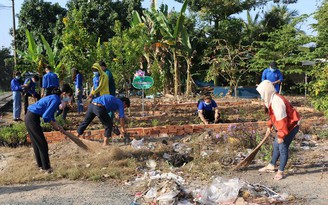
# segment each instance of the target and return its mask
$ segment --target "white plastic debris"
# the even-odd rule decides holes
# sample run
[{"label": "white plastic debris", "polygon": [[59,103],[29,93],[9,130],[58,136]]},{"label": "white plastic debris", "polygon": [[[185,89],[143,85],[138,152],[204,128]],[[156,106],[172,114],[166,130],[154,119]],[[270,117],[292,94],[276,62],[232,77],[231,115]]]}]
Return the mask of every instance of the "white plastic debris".
[{"label": "white plastic debris", "polygon": [[173,150],[178,153],[181,154],[187,154],[191,153],[192,149],[193,148],[188,147],[186,144],[180,143],[173,143],[172,146]]},{"label": "white plastic debris", "polygon": [[172,156],[169,154],[168,153],[164,153],[163,156],[163,158],[167,160],[171,159]]},{"label": "white plastic debris", "polygon": [[157,187],[153,187],[151,188],[150,188],[146,194],[145,193],[144,197],[149,199],[156,198],[157,194]]},{"label": "white plastic debris", "polygon": [[236,178],[227,180],[222,179],[221,177],[218,177],[213,180],[212,184],[200,191],[200,192],[196,200],[201,203],[210,205],[214,205],[224,203],[231,203],[231,204],[236,200],[238,196],[239,190],[243,187],[244,183],[240,181],[240,180]]},{"label": "white plastic debris", "polygon": [[159,204],[163,205],[167,205],[165,204],[169,205],[173,204],[175,200],[174,198],[179,194],[179,191],[170,191],[170,192],[160,195],[162,196],[157,197],[157,199],[159,202]]},{"label": "white plastic debris", "polygon": [[179,205],[195,205],[187,200],[183,200],[181,201],[180,201],[176,204]]},{"label": "white plastic debris", "polygon": [[143,138],[139,140],[133,139],[131,142],[131,146],[135,149],[141,149],[144,145],[144,138]]},{"label": "white plastic debris", "polygon": [[155,170],[155,169],[157,165],[156,161],[151,159],[146,162],[147,167],[151,169],[151,170]]}]

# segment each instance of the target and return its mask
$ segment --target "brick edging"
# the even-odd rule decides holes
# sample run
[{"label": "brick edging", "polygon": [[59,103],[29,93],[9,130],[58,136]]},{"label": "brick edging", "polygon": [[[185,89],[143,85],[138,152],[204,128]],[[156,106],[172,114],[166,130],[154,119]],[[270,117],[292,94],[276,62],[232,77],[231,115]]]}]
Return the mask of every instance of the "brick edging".
[{"label": "brick edging", "polygon": [[[260,130],[264,130],[266,127],[266,121],[259,121],[257,122],[231,123],[213,124],[206,125],[200,124],[173,125],[164,126],[146,127],[126,128],[126,132],[130,134],[131,137],[158,137],[170,135],[183,135],[187,134],[198,133],[209,129],[216,132],[220,132],[227,131],[232,128],[235,129],[244,129],[245,131]],[[50,143],[68,141],[70,139],[66,139],[65,135],[56,130],[52,132],[45,132],[44,134],[49,144]],[[89,130],[85,131],[85,138],[91,140],[101,140],[104,136],[104,128],[99,130]],[[302,124],[312,125],[316,123],[321,124],[326,123],[326,120],[322,119],[317,120],[303,120]],[[68,132],[70,132],[75,135],[78,133],[74,130]],[[113,135],[114,139],[118,136]],[[29,136],[28,139],[29,142]]]}]

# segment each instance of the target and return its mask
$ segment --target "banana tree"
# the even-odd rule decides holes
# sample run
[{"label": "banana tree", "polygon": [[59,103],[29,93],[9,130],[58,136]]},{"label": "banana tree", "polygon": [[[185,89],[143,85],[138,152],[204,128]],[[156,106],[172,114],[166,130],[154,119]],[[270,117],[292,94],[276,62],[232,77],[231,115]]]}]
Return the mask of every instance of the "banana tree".
[{"label": "banana tree", "polygon": [[62,81],[64,79],[66,71],[65,73],[65,70],[64,66],[62,63],[59,59],[59,54],[57,44],[58,46],[59,39],[58,39],[54,42],[54,46],[53,50],[47,41],[41,33],[41,38],[43,45],[44,48],[46,52],[46,55],[44,56],[45,60],[49,63],[47,64],[50,65],[59,76],[60,81]]},{"label": "banana tree", "polygon": [[161,19],[160,14],[168,15],[168,5],[162,5],[159,9],[159,11],[155,10],[155,8],[152,8],[151,11],[145,10],[140,18],[139,13],[134,10],[132,14],[133,18],[131,22],[131,27],[135,27],[140,25],[144,25],[144,27],[147,31],[149,41],[145,44],[144,49],[143,56],[147,63],[147,70],[151,72],[152,74],[157,73],[160,75],[160,81],[155,83],[158,87],[162,87],[164,93],[170,93],[171,89],[173,86],[173,78],[171,72],[171,60],[169,59],[170,53],[168,47],[163,42],[163,37],[161,33],[161,23],[158,21]]},{"label": "banana tree", "polygon": [[[177,51],[178,48],[179,50],[179,44],[183,45],[180,48],[183,50],[187,50],[191,57],[191,46],[189,36],[187,31],[184,25],[186,7],[187,9],[188,0],[185,0],[185,1],[180,11],[179,17],[175,27],[173,37],[172,35],[168,35],[173,41],[172,49],[174,65],[174,95],[176,96],[180,94],[181,94],[181,85],[180,74],[178,66]],[[186,72],[190,74],[190,69]]]},{"label": "banana tree", "polygon": [[28,42],[28,46],[27,50],[23,52],[23,51],[16,50],[16,51],[21,58],[26,61],[32,64],[33,67],[36,67],[37,72],[41,74],[42,74],[43,67],[45,63],[44,61],[44,57],[42,54],[43,48],[42,50],[42,45],[37,44],[34,39],[33,35],[26,29],[26,35]]},{"label": "banana tree", "polygon": [[[188,33],[184,25],[185,17],[185,12],[187,8],[188,0],[186,0],[183,5],[179,13],[178,19],[175,25],[173,25],[170,23],[168,18],[167,7],[164,7],[165,9],[157,11],[153,10],[153,12],[145,11],[145,16],[148,16],[152,23],[152,28],[151,32],[160,31],[160,38],[158,43],[163,50],[170,50],[172,54],[173,62],[174,87],[174,95],[176,96],[181,94],[181,85],[180,74],[178,64],[179,66],[178,57],[178,51],[181,50],[191,53],[191,46]],[[135,16],[134,23],[141,22],[141,17]],[[158,30],[155,29],[158,28]]]}]

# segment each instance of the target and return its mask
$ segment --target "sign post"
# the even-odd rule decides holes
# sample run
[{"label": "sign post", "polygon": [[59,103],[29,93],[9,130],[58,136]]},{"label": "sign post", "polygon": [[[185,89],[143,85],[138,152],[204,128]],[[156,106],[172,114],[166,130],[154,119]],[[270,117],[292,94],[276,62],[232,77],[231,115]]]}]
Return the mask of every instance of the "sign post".
[{"label": "sign post", "polygon": [[144,90],[147,89],[148,89],[153,86],[154,82],[153,78],[149,76],[135,76],[132,83],[133,87],[135,87],[137,89],[141,89],[142,91],[142,116],[146,116],[144,114]]}]

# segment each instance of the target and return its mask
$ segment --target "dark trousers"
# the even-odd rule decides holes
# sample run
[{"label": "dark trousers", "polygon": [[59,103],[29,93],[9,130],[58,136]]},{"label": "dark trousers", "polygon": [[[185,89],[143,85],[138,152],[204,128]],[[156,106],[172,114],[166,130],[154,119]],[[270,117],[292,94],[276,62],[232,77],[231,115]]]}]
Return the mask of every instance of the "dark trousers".
[{"label": "dark trousers", "polygon": [[42,130],[42,128],[40,125],[40,120],[41,116],[40,116],[29,111],[28,111],[26,115],[25,116],[25,124],[31,140],[32,142],[33,148],[35,155],[36,160],[38,167],[43,169],[46,170],[50,168],[51,168],[50,163],[48,151],[48,145]]},{"label": "dark trousers", "polygon": [[51,95],[53,90],[56,88],[53,86],[51,86],[45,89],[46,91],[46,96]]},{"label": "dark trousers", "polygon": [[203,110],[203,114],[205,119],[209,122],[212,122],[212,124],[215,120],[215,112],[212,110]]},{"label": "dark trousers", "polygon": [[109,117],[108,112],[105,107],[102,106],[102,107],[97,106],[91,103],[88,107],[84,121],[80,124],[77,130],[78,134],[81,135],[82,135],[85,130],[90,123],[91,123],[93,119],[97,116],[103,125],[105,129],[105,137],[109,138],[110,137],[112,132],[113,122],[112,118]]},{"label": "dark trousers", "polygon": [[[25,94],[24,92],[24,105],[25,115],[27,113],[27,109],[29,105],[29,103],[28,98],[33,95],[29,94],[31,93],[26,92]],[[41,97],[40,96],[37,92],[34,97],[38,98],[36,99],[39,100],[40,100]]]}]

